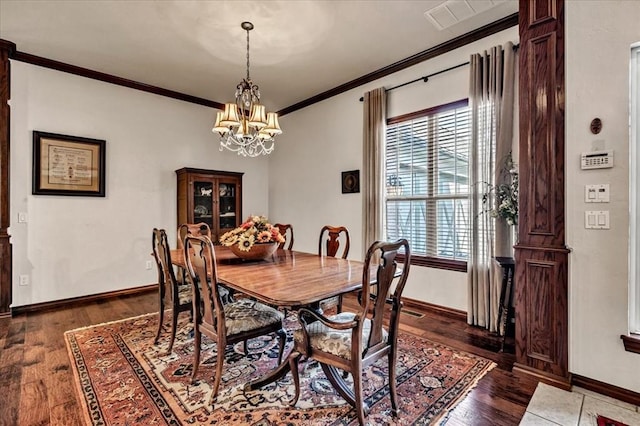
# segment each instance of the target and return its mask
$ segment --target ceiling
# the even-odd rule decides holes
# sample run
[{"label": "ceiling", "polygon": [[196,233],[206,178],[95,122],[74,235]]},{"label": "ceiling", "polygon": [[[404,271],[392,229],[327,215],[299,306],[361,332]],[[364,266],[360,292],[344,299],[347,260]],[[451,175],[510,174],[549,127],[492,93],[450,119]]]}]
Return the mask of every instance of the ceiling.
[{"label": "ceiling", "polygon": [[[389,65],[518,11],[518,0],[512,0],[336,1],[184,1],[180,0],[78,1],[41,0],[33,1],[0,0],[0,38],[15,43],[18,51],[223,103],[232,100],[236,86],[246,74],[246,34],[240,26],[241,21],[250,20],[256,27],[250,34],[251,78],[260,86],[263,102],[269,110],[279,110]],[[424,13],[434,9],[428,17]]]}]

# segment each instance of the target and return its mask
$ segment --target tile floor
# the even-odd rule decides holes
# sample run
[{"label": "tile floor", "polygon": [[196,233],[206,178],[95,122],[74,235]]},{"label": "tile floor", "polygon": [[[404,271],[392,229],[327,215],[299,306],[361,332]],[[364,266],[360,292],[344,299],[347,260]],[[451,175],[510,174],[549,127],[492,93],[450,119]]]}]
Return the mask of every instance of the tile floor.
[{"label": "tile floor", "polygon": [[519,426],[597,426],[597,416],[601,415],[621,422],[630,426],[640,426],[640,407],[630,404],[574,386],[571,392],[565,391],[545,384],[539,383]]}]

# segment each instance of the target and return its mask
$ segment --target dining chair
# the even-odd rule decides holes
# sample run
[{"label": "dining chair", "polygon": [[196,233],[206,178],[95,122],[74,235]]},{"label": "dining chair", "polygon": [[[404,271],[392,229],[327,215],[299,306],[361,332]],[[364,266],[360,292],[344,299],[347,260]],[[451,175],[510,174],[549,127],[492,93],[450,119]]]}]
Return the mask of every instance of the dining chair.
[{"label": "dining chair", "polygon": [[204,222],[198,223],[184,223],[179,226],[177,232],[177,249],[183,249],[184,244],[184,240],[187,235],[202,236],[207,236],[211,239],[211,232],[210,228],[208,224]]},{"label": "dining chair", "polygon": [[192,303],[190,286],[179,283],[175,275],[171,260],[170,249],[166,232],[164,229],[160,229],[154,228],[152,238],[153,255],[155,259],[158,273],[159,301],[159,320],[157,333],[154,341],[154,345],[158,342],[163,329],[164,317],[165,309],[170,308],[172,317],[171,326],[171,335],[167,353],[171,353],[173,344],[175,340],[178,317],[180,312],[191,311]]},{"label": "dining chair", "polygon": [[[184,247],[184,241],[187,235],[198,236],[205,236],[211,238],[211,231],[209,225],[203,221],[199,223],[184,223],[179,226],[177,230],[177,249],[182,250]],[[226,303],[232,299],[232,291],[223,286],[219,290],[221,294],[223,302]],[[183,268],[179,267],[177,277],[179,283],[184,283],[188,285],[186,281],[186,272]]]},{"label": "dining chair", "polygon": [[[301,357],[312,358],[319,362],[326,376],[339,394],[355,408],[360,425],[364,425],[370,407],[364,402],[362,370],[386,355],[388,362],[388,377],[392,412],[394,416],[398,415],[396,380],[397,339],[402,303],[401,297],[409,274],[410,258],[410,249],[407,240],[402,239],[394,242],[376,242],[369,247],[365,258],[362,279],[362,296],[359,300],[359,306],[352,312],[343,312],[327,317],[310,308],[301,308],[298,313],[301,329],[294,331],[294,347],[287,359],[291,369],[295,386],[295,393],[290,403],[293,407],[297,402],[300,394],[300,386],[298,364]],[[345,383],[345,378],[338,369],[351,374],[353,379],[353,390]],[[388,318],[388,328],[384,327],[385,318]],[[372,281],[371,276],[377,277]]]},{"label": "dining chair", "polygon": [[[198,223],[186,223],[180,224],[177,230],[177,236],[176,247],[178,250],[182,250],[184,245],[184,240],[187,235],[203,236],[204,235],[211,237],[211,233],[210,228],[208,224],[203,222]],[[178,270],[177,278],[180,283],[184,282],[186,276],[184,270],[179,267]]]},{"label": "dining chair", "polygon": [[[346,259],[348,255],[350,246],[350,241],[349,232],[347,228],[343,226],[335,226],[325,225],[321,230],[319,239],[318,254],[332,257],[336,257],[340,256],[341,258]],[[338,253],[342,242],[344,246],[341,254]]]},{"label": "dining chair", "polygon": [[284,249],[285,245],[287,246],[286,250],[293,250],[294,237],[293,228],[291,224],[284,224],[276,223],[273,227],[277,227],[281,235],[285,236],[285,241],[279,244],[278,249]]},{"label": "dining chair", "polygon": [[[335,226],[325,225],[321,230],[319,239],[318,250],[318,254],[321,256],[339,257],[346,259],[348,255],[350,247],[350,236],[347,228],[343,226]],[[322,301],[320,306],[324,311],[335,306],[338,313],[342,311],[342,296],[336,296],[336,297]],[[341,254],[339,254],[341,243],[343,247]]]},{"label": "dining chair", "polygon": [[204,334],[215,341],[217,346],[216,355],[216,368],[212,394],[209,404],[216,398],[221,381],[226,345],[244,341],[245,356],[247,352],[246,340],[272,333],[276,334],[279,340],[278,364],[282,363],[282,357],[286,341],[286,334],[282,323],[284,315],[277,310],[249,298],[242,298],[223,305],[218,286],[212,286],[209,282],[217,282],[217,276],[215,254],[211,240],[206,237],[199,237],[187,235],[184,246],[185,260],[187,268],[187,276],[190,281],[193,290],[194,328],[194,362],[192,372],[192,383],[197,375],[200,359],[201,334]]}]

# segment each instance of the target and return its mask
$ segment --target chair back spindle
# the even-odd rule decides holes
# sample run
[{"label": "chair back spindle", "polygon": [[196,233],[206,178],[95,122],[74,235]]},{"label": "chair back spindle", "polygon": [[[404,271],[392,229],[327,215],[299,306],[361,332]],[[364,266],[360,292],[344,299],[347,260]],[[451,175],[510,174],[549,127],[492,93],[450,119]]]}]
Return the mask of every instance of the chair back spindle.
[{"label": "chair back spindle", "polygon": [[[167,263],[164,259],[164,252],[161,243],[161,230],[154,228],[152,234],[152,246],[154,259],[156,263],[157,270],[158,276],[158,280],[160,299],[163,300],[166,296],[167,290],[167,283],[165,278],[166,274],[164,265]],[[170,294],[170,288],[169,291]]]},{"label": "chair back spindle", "polygon": [[211,238],[211,232],[210,228],[208,224],[204,222],[198,223],[184,223],[179,226],[177,230],[177,249],[183,249],[184,245],[184,241],[187,235],[200,236],[206,236]]},{"label": "chair back spindle", "polygon": [[[371,321],[371,330],[365,350],[375,350],[378,345],[385,345],[383,329],[385,312],[389,313],[390,317],[389,328],[389,341],[395,340],[399,323],[399,316],[402,305],[401,296],[405,286],[409,271],[410,261],[410,249],[407,240],[399,240],[393,243],[383,242],[375,242],[368,251],[365,260],[365,267],[363,271],[363,289],[360,301],[360,313],[363,317],[368,315]],[[403,255],[401,274],[397,274],[399,254]],[[368,280],[372,268],[376,268],[375,281]],[[379,257],[379,262],[376,266],[374,260]]]},{"label": "chair back spindle", "polygon": [[348,255],[350,247],[350,239],[348,229],[343,226],[332,226],[326,225],[321,229],[319,241],[318,252],[319,255],[324,255],[332,257],[338,257],[338,253],[341,245],[341,239],[344,243],[344,247],[341,256],[345,260]]},{"label": "chair back spindle", "polygon": [[221,330],[217,327],[224,327],[224,310],[218,286],[211,283],[217,283],[217,274],[214,249],[209,237],[187,235],[184,241],[184,253],[187,269],[187,277],[191,285],[194,298],[194,310],[196,314],[196,324],[205,327],[219,335],[226,335],[225,330]]},{"label": "chair back spindle", "polygon": [[286,250],[293,250],[294,237],[293,228],[291,224],[283,224],[277,223],[273,227],[277,227],[281,235],[285,238],[284,242],[279,244],[278,249],[284,249],[286,244]]},{"label": "chair back spindle", "polygon": [[[318,250],[318,255],[322,256],[337,257],[342,241],[344,245],[340,258],[346,259],[348,255],[350,247],[350,236],[347,228],[343,226],[335,226],[325,225],[321,230],[319,239]],[[342,295],[321,301],[321,308],[325,310],[331,308],[336,307],[338,313],[342,311]]]}]

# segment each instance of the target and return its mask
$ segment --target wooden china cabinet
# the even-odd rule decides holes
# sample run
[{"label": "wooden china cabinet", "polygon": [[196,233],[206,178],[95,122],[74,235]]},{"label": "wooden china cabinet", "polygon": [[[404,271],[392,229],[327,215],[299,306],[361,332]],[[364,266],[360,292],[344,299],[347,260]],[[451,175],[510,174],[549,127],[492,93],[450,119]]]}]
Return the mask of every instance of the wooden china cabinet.
[{"label": "wooden china cabinet", "polygon": [[222,234],[240,225],[242,221],[242,173],[190,168],[184,168],[176,170],[177,178],[177,218],[178,226],[183,223],[207,223],[211,229],[213,242],[217,243]]}]

